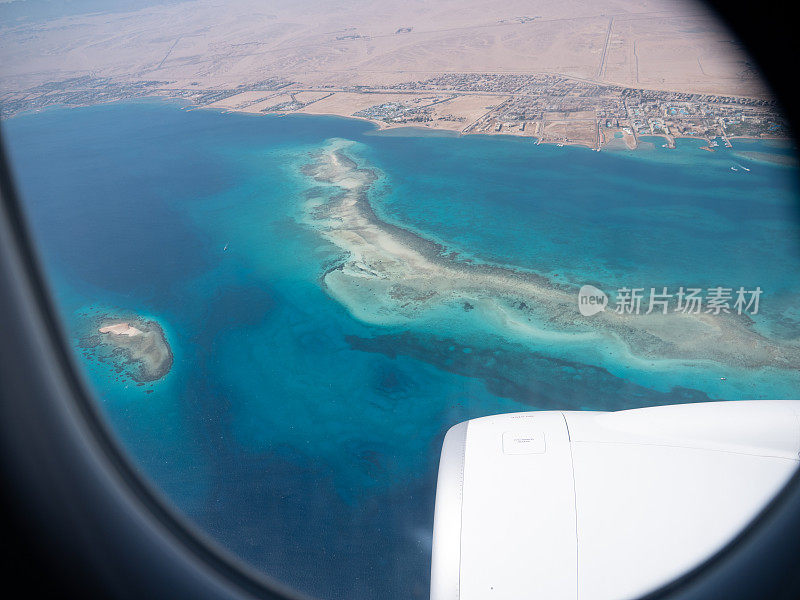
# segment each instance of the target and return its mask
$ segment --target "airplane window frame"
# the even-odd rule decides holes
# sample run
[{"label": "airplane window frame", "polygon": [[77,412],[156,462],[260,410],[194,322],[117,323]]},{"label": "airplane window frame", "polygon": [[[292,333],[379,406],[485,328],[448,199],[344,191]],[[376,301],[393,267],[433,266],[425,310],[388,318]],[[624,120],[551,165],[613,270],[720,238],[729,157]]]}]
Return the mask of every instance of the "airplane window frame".
[{"label": "airplane window frame", "polygon": [[[3,320],[0,336],[0,467],[4,489],[4,519],[13,524],[16,543],[35,537],[34,557],[45,573],[54,573],[54,582],[86,593],[88,588],[97,589],[106,597],[235,598],[293,599],[303,597],[231,556],[182,517],[141,477],[106,425],[71,354],[36,255],[6,161],[0,131],[0,314]],[[696,600],[712,598],[792,598],[800,596],[800,471],[759,515],[727,546],[688,573],[641,600]],[[762,66],[781,51],[780,44],[756,41],[743,30],[742,2],[710,2],[742,39],[750,39],[749,50]],[[796,107],[785,83],[777,78],[774,64],[762,71],[783,103],[785,113],[796,129]],[[771,15],[772,22],[751,18],[749,27],[773,27],[774,37],[789,31],[789,24],[774,26],[781,15]],[[25,576],[22,572],[10,573],[12,580]]]}]

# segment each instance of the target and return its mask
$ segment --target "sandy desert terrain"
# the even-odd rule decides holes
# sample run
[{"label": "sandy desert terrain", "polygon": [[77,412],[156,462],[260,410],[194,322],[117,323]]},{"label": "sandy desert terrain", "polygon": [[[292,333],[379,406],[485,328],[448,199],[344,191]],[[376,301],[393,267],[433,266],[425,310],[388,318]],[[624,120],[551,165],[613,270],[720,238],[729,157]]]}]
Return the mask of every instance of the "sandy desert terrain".
[{"label": "sandy desert terrain", "polygon": [[[77,105],[152,95],[186,98],[198,106],[248,112],[296,112],[361,116],[387,127],[402,125],[430,126],[465,132],[521,134],[551,133],[545,140],[598,146],[607,136],[599,132],[599,123],[611,116],[616,131],[643,129],[634,122],[636,112],[623,102],[625,90],[662,92],[747,98],[770,103],[765,86],[735,39],[699,4],[677,0],[457,0],[394,2],[379,0],[261,2],[254,0],[150,0],[149,6],[136,11],[77,14],[48,19],[5,18],[0,4],[0,101],[4,116],[53,104]],[[691,123],[676,129],[693,128],[693,135],[710,138],[726,133],[715,129],[724,111],[696,127]],[[536,99],[524,109],[487,114],[488,106],[500,106],[521,95]],[[595,112],[585,120],[569,113],[561,122],[541,116],[546,112]],[[644,129],[669,128],[644,120]]]},{"label": "sandy desert terrain", "polygon": [[549,72],[636,87],[750,95],[764,93],[756,74],[729,34],[698,4],[673,0],[605,0],[587,3],[574,0],[446,0],[434,2],[343,1],[302,0],[290,3],[259,2],[252,0],[199,0],[150,7],[134,12],[76,15],[44,22],[4,22],[0,42],[2,88],[7,90],[81,75],[167,81],[179,87],[196,85],[204,89],[249,84],[276,77],[316,86],[388,85],[450,72],[536,73]]}]

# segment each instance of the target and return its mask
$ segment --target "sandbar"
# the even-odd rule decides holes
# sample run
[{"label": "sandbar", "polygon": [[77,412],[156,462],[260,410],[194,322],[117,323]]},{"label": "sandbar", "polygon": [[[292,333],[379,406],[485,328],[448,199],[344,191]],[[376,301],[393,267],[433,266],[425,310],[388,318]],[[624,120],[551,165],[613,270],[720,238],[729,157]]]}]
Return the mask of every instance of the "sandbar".
[{"label": "sandbar", "polygon": [[590,317],[581,316],[577,308],[577,290],[554,282],[541,275],[507,265],[482,264],[462,259],[443,246],[403,228],[380,219],[372,209],[368,192],[377,177],[375,169],[360,167],[347,153],[348,141],[333,141],[304,171],[318,182],[338,188],[330,197],[313,197],[307,201],[305,223],[342,250],[344,259],[320,276],[325,290],[361,321],[379,325],[407,325],[412,321],[433,318],[442,307],[470,305],[498,330],[517,340],[526,338],[563,343],[596,339],[598,346],[621,346],[632,362],[654,359],[713,362],[729,367],[755,369],[768,367],[793,370],[800,368],[800,348],[790,343],[767,338],[754,330],[748,317],[731,314],[619,314],[610,309]]}]

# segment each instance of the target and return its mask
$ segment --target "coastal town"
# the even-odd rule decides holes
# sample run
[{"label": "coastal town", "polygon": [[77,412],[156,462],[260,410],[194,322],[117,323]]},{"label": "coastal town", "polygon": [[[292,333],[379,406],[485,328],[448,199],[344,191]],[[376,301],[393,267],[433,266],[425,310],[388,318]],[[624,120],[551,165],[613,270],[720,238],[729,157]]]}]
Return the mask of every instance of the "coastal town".
[{"label": "coastal town", "polygon": [[663,136],[666,147],[674,147],[676,137],[692,137],[706,140],[704,148],[712,150],[721,143],[730,147],[732,138],[788,138],[787,125],[774,101],[767,99],[632,88],[550,73],[523,75],[452,73],[380,87],[363,85],[339,87],[330,84],[313,87],[276,77],[237,87],[204,88],[200,83],[180,86],[168,81],[119,81],[109,78],[80,77],[40,85],[22,92],[8,92],[0,96],[0,109],[4,118],[23,112],[54,106],[79,106],[149,97],[165,97],[186,101],[193,107],[267,114],[332,114],[369,120],[381,128],[418,127],[449,130],[466,134],[511,135],[535,138],[538,143],[575,144],[597,149],[618,139],[633,150],[642,136]]}]

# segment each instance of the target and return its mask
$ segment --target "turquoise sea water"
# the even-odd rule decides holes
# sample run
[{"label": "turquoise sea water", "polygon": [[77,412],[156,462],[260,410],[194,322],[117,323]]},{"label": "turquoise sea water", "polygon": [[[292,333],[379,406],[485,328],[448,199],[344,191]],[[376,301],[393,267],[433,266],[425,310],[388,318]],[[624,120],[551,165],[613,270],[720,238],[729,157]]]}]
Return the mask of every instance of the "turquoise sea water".
[{"label": "turquoise sea water", "polygon": [[427,598],[435,478],[441,440],[448,427],[464,419],[500,412],[536,409],[617,409],[687,401],[800,396],[798,373],[731,373],[700,364],[682,381],[675,370],[579,348],[567,352],[559,341],[530,343],[493,325],[446,316],[409,327],[366,325],[326,294],[320,276],[341,258],[341,251],[303,223],[302,206],[313,183],[300,171],[331,138],[354,140],[353,157],[379,175],[370,197],[379,217],[439,242],[464,259],[514,266],[575,286],[591,282],[599,287],[760,286],[765,292],[753,325],[767,336],[790,342],[800,339],[797,169],[765,161],[764,155],[790,152],[766,142],[736,142],[736,148],[706,153],[695,140],[679,140],[675,151],[654,144],[634,152],[534,145],[530,140],[479,136],[381,135],[365,122],[328,117],[272,117],[183,110],[176,104],[155,101],[46,111],[2,123],[18,184],[67,328],[76,337],[89,310],[137,312],[163,325],[175,355],[174,368],[164,380],[140,387],[121,380],[108,366],[79,356],[106,416],[141,469],[189,517],[243,559],[297,587],[323,598]]}]

